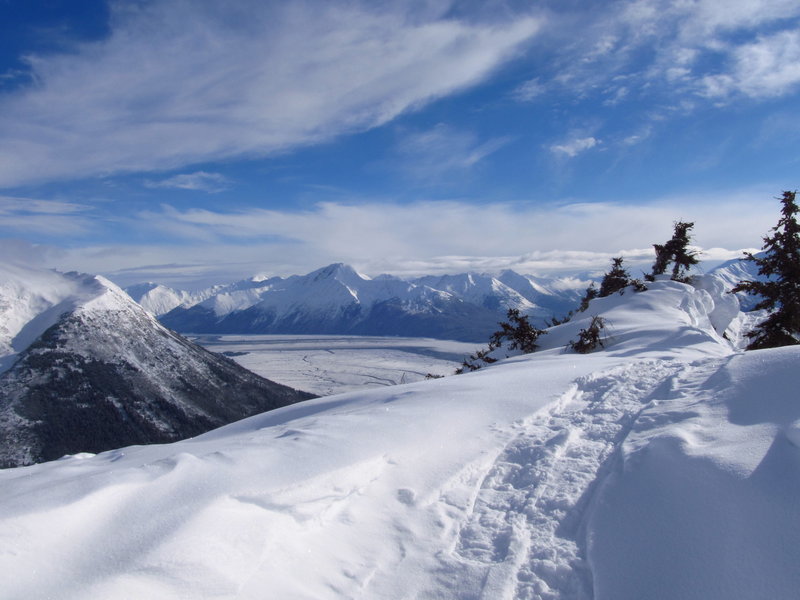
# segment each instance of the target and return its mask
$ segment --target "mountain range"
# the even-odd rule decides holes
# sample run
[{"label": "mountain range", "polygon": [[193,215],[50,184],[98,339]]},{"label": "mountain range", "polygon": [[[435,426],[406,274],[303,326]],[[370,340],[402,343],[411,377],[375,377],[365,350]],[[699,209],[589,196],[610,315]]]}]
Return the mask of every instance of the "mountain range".
[{"label": "mountain range", "polygon": [[0,266],[0,467],[16,466],[58,458],[66,454],[103,451],[125,445],[167,442],[187,438],[253,414],[306,399],[312,396],[263,379],[223,356],[211,353],[164,327],[117,286],[102,277],[76,273],[61,273],[7,264]]},{"label": "mountain range", "polygon": [[569,277],[544,279],[507,270],[496,276],[476,273],[422,277],[406,280],[390,275],[382,275],[372,278],[361,274],[348,265],[335,263],[302,276],[254,278],[191,293],[152,283],[125,288],[131,297],[172,329],[186,333],[219,333],[400,335],[483,342],[495,329],[509,308],[518,309],[539,324],[554,316],[561,316],[576,306],[588,282],[585,278]]}]

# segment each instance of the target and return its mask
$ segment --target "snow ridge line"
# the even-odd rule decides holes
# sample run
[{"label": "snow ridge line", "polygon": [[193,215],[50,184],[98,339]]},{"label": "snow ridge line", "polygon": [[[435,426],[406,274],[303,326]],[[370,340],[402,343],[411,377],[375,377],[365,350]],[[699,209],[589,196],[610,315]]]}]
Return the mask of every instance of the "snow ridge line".
[{"label": "snow ridge line", "polygon": [[593,596],[591,574],[585,558],[583,518],[593,492],[606,464],[624,439],[638,416],[665,382],[688,365],[676,361],[647,360],[582,377],[546,412],[535,415],[520,434],[509,443],[485,476],[471,512],[461,527],[455,551],[458,558],[487,571],[479,598],[492,599],[590,600]]}]

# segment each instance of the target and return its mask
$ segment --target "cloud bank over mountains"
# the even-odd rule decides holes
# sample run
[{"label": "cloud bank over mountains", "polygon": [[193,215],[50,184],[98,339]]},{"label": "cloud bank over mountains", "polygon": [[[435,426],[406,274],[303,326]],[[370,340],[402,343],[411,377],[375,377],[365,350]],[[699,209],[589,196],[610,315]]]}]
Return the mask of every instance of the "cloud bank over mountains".
[{"label": "cloud bank over mountains", "polygon": [[634,207],[613,203],[579,203],[540,207],[510,204],[491,204],[481,207],[457,201],[404,204],[377,202],[355,204],[321,203],[301,212],[255,209],[237,212],[202,209],[181,210],[167,206],[138,215],[136,227],[144,231],[158,230],[165,243],[143,247],[111,245],[65,251],[58,264],[79,264],[81,269],[100,271],[125,285],[150,280],[182,286],[232,280],[261,272],[271,275],[288,275],[314,270],[332,257],[373,276],[385,272],[400,275],[442,274],[469,271],[498,272],[506,267],[531,274],[606,269],[612,256],[625,255],[631,262],[649,262],[652,258],[652,245],[669,239],[676,216],[693,215],[697,245],[705,249],[703,259],[714,261],[742,256],[737,244],[742,228],[751,231],[752,249],[760,245],[760,232],[768,230],[774,220],[768,196],[764,203],[750,201],[760,195],[748,190],[737,195],[728,193],[724,212],[701,197],[665,198],[649,206]]}]

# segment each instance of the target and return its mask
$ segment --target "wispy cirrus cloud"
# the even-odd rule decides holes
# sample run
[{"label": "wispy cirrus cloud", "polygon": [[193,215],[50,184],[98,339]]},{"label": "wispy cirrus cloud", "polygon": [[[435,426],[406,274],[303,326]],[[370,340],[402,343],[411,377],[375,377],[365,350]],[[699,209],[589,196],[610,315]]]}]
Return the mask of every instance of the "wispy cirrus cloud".
[{"label": "wispy cirrus cloud", "polygon": [[390,166],[415,179],[430,182],[443,180],[445,175],[452,174],[462,175],[474,168],[483,160],[509,143],[513,139],[507,135],[483,140],[474,132],[457,129],[442,122],[430,129],[418,131],[402,131],[394,149],[395,160]]},{"label": "wispy cirrus cloud", "polygon": [[0,230],[6,234],[35,233],[48,235],[67,236],[75,236],[85,234],[92,228],[93,224],[88,214],[92,209],[89,205],[72,202],[8,196],[0,196]]},{"label": "wispy cirrus cloud", "polygon": [[592,6],[585,11],[561,10],[560,3],[551,3],[551,25],[542,41],[548,47],[542,52],[550,57],[550,77],[541,76],[521,85],[514,95],[520,102],[530,99],[524,91],[529,82],[534,97],[542,92],[560,89],[579,96],[601,94],[612,104],[629,96],[635,98],[656,94],[664,101],[692,96],[716,101],[737,94],[758,98],[783,95],[796,90],[800,17],[800,5],[794,0],[695,0],[684,2],[669,0],[620,0]]},{"label": "wispy cirrus cloud", "polygon": [[35,84],[6,93],[0,101],[0,186],[84,176],[172,169],[197,162],[236,157],[269,155],[380,125],[407,111],[481,82],[538,32],[542,20],[518,13],[483,21],[448,16],[449,2],[410,3],[328,2],[269,3],[246,0],[229,4],[167,0],[153,3],[114,3],[110,38],[74,47],[70,54],[27,57]]},{"label": "wispy cirrus cloud", "polygon": [[145,186],[151,188],[178,189],[197,191],[203,191],[209,193],[217,193],[230,188],[233,182],[222,174],[202,171],[198,171],[193,173],[179,174],[165,179],[157,180],[149,180],[145,181]]},{"label": "wispy cirrus cloud", "polygon": [[588,137],[574,138],[559,144],[555,144],[549,147],[552,153],[559,155],[564,155],[570,158],[574,158],[578,155],[599,145],[601,141],[591,136]]},{"label": "wispy cirrus cloud", "polygon": [[544,95],[547,91],[546,86],[542,83],[538,77],[526,81],[516,87],[511,94],[511,98],[519,102],[530,102]]}]

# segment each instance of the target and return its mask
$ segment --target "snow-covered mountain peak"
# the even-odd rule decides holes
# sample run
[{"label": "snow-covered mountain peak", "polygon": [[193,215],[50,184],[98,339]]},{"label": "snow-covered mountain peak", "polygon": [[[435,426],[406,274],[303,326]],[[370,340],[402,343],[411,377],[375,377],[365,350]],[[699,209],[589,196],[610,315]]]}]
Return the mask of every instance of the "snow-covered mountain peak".
[{"label": "snow-covered mountain peak", "polygon": [[371,280],[368,276],[359,273],[352,267],[343,263],[334,263],[310,273],[304,277],[315,282],[327,279],[333,279],[341,282],[345,284],[352,283],[356,283]]},{"label": "snow-covered mountain peak", "polygon": [[209,292],[203,300],[186,299],[185,293],[173,291],[166,295],[170,301],[157,301],[158,290],[149,291],[139,301],[166,324],[177,331],[197,333],[262,333],[408,335],[475,341],[481,341],[492,333],[509,308],[515,308],[535,318],[540,325],[551,316],[564,314],[579,303],[580,294],[570,287],[558,292],[536,288],[525,276],[519,276],[510,284],[490,275],[473,273],[428,276],[405,280],[391,275],[381,275],[373,279],[342,263],[335,263],[303,275],[267,278],[257,277],[230,284]]},{"label": "snow-covered mountain peak", "polygon": [[72,310],[73,314],[88,314],[93,312],[114,311],[125,311],[131,314],[141,315],[154,325],[158,323],[154,316],[144,310],[123,290],[114,283],[101,275],[94,276],[83,276],[86,287],[95,292],[76,299]]},{"label": "snow-covered mountain peak", "polygon": [[0,265],[0,373],[10,367],[19,352],[24,350],[47,329],[57,322],[61,315],[73,311],[79,306],[103,295],[112,288],[121,294],[125,295],[116,285],[103,278],[75,272],[61,273],[55,271],[5,263]]},{"label": "snow-covered mountain peak", "polygon": [[0,289],[0,320],[3,344],[0,351],[0,467],[54,459],[66,453],[105,450],[124,444],[162,442],[185,438],[248,415],[303,399],[308,396],[261,378],[225,358],[212,354],[165,328],[118,286],[101,276],[0,266],[3,277]]},{"label": "snow-covered mountain peak", "polygon": [[143,282],[141,283],[132,285],[125,288],[126,293],[132,297],[136,301],[149,292],[157,288],[168,289],[166,286],[153,282]]},{"label": "snow-covered mountain peak", "polygon": [[[414,335],[481,342],[489,337],[511,307],[530,317],[536,325],[543,326],[554,317],[561,318],[577,307],[591,278],[588,274],[565,277],[546,278],[520,274],[512,270],[505,270],[497,276],[476,272],[426,276],[405,280],[387,274],[371,279],[343,263],[334,263],[305,275],[265,278],[257,277],[208,291],[203,302],[172,291],[168,296],[171,304],[164,300],[160,311],[155,310],[157,289],[152,290],[140,300],[142,305],[161,317],[163,322],[177,331],[196,333],[236,333]],[[168,315],[167,306],[174,308]]]},{"label": "snow-covered mountain peak", "polygon": [[226,286],[218,285],[196,292],[191,292],[173,289],[160,284],[146,283],[125,287],[125,292],[141,306],[150,313],[157,316],[162,315],[179,306],[191,306],[203,301],[224,290]]}]

